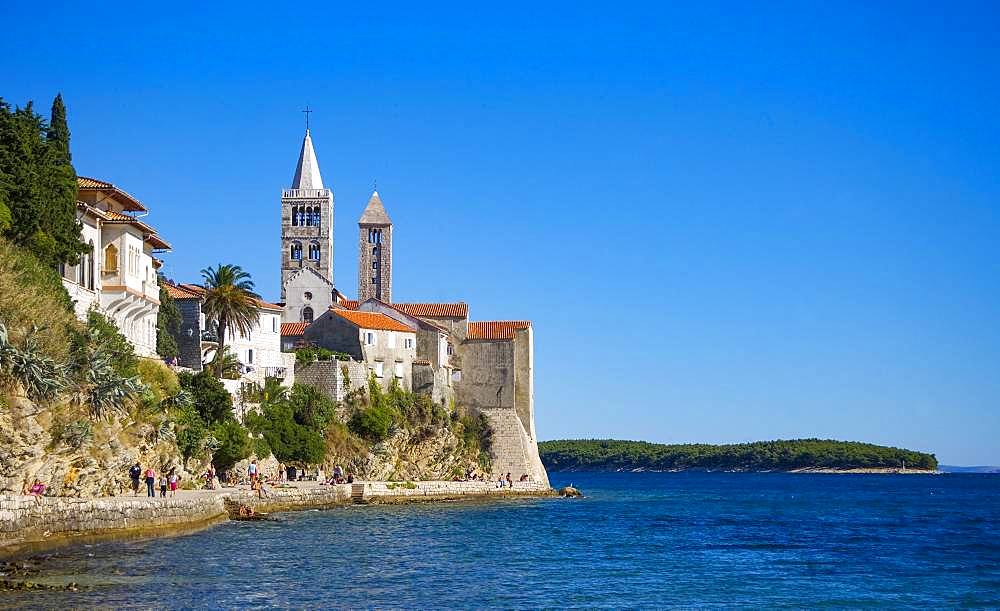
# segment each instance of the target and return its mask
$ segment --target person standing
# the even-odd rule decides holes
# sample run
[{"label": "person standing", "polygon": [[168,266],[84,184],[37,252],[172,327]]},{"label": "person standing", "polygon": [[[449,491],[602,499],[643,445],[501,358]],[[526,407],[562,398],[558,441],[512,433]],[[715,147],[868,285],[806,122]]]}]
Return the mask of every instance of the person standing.
[{"label": "person standing", "polygon": [[155,498],[155,493],[154,488],[156,477],[155,471],[150,467],[148,467],[145,472],[145,481],[147,488],[147,497]]},{"label": "person standing", "polygon": [[129,475],[131,482],[131,487],[133,491],[133,496],[137,496],[140,485],[140,481],[142,474],[142,469],[140,463],[137,461],[129,470]]},{"label": "person standing", "polygon": [[258,472],[257,461],[255,458],[248,467],[248,474],[250,479],[251,487],[252,489],[258,477]]},{"label": "person standing", "polygon": [[161,474],[159,481],[160,497],[165,499],[166,495],[168,486],[168,481],[166,475]]},{"label": "person standing", "polygon": [[171,497],[175,496],[178,484],[180,477],[175,473],[175,468],[171,468],[168,477],[168,483]]},{"label": "person standing", "polygon": [[513,486],[513,482],[510,471],[509,473],[508,471],[506,475],[506,480],[508,487],[512,488]]}]

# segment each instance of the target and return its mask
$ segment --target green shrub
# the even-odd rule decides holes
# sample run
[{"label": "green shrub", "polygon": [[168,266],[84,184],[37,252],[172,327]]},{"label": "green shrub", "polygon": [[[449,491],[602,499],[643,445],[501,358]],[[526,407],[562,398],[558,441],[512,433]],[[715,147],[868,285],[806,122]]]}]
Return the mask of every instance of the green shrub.
[{"label": "green shrub", "polygon": [[388,437],[395,421],[395,413],[389,405],[373,405],[354,412],[348,423],[348,428],[357,435],[372,442],[380,442]]},{"label": "green shrub", "polygon": [[212,462],[218,472],[230,470],[238,462],[248,457],[252,450],[252,444],[246,430],[235,420],[230,419],[215,425],[212,429],[212,435],[218,443],[213,453]]},{"label": "green shrub", "polygon": [[328,361],[334,359],[344,361],[351,359],[349,354],[342,352],[333,351],[320,347],[311,347],[295,348],[296,362],[300,364],[307,364],[318,361]]},{"label": "green shrub", "polygon": [[95,309],[91,309],[88,313],[87,322],[87,334],[75,338],[75,348],[79,348],[83,344],[98,345],[105,354],[107,354],[111,365],[121,376],[134,377],[138,375],[138,358],[131,343],[126,339],[115,324],[103,314]]},{"label": "green shrub", "polygon": [[162,362],[155,360],[142,358],[138,360],[137,369],[139,378],[149,389],[153,395],[156,402],[159,403],[168,398],[177,395],[181,389],[177,374]]},{"label": "green shrub", "polygon": [[233,418],[231,397],[221,381],[216,378],[207,369],[195,374],[188,372],[183,372],[178,376],[181,387],[190,394],[195,408],[205,423],[210,425],[220,423]]},{"label": "green shrub", "polygon": [[53,427],[51,434],[52,442],[64,442],[69,448],[77,449],[90,442],[93,438],[93,429],[90,421],[84,419],[80,419],[64,424],[57,422]]}]

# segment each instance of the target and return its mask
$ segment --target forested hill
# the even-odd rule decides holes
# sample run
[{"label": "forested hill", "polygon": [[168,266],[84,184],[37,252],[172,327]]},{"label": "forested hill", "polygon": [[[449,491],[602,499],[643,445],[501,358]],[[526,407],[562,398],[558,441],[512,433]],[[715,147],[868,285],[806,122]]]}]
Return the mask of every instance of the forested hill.
[{"label": "forested hill", "polygon": [[624,470],[679,471],[683,470],[760,472],[765,471],[790,471],[804,469],[841,470],[875,468],[899,468],[904,465],[907,470],[933,470],[937,468],[937,458],[932,454],[857,442],[811,439],[768,441],[726,445],[694,444],[659,444],[637,441],[605,440],[558,440],[539,442],[539,449],[544,466],[551,471],[613,471]]}]

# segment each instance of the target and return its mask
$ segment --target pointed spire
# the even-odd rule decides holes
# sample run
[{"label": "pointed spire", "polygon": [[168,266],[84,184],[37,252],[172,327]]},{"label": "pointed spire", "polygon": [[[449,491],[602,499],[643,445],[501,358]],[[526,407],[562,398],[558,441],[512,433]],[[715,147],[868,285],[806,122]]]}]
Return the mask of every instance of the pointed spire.
[{"label": "pointed spire", "polygon": [[360,219],[358,224],[383,225],[390,225],[392,224],[378,193],[376,189],[372,194]]},{"label": "pointed spire", "polygon": [[295,173],[291,187],[293,189],[324,189],[318,163],[312,142],[309,129],[307,128],[300,153]]}]

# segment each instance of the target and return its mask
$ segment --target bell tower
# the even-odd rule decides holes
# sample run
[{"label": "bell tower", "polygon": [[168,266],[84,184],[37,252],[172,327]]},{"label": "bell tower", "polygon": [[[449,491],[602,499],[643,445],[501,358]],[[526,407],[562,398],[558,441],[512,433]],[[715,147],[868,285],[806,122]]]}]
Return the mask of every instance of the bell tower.
[{"label": "bell tower", "polygon": [[374,297],[387,303],[391,303],[392,245],[392,223],[376,189],[372,194],[359,221],[359,252],[358,297],[359,302]]},{"label": "bell tower", "polygon": [[281,235],[281,299],[286,301],[286,284],[290,276],[303,269],[312,269],[334,285],[333,246],[334,198],[332,191],[324,187],[310,133],[307,127],[291,187],[282,190]]}]

